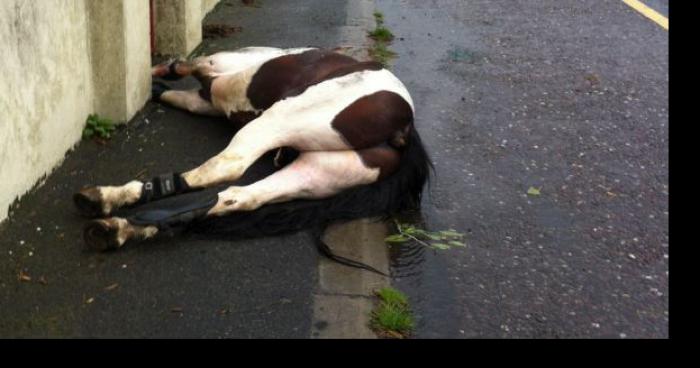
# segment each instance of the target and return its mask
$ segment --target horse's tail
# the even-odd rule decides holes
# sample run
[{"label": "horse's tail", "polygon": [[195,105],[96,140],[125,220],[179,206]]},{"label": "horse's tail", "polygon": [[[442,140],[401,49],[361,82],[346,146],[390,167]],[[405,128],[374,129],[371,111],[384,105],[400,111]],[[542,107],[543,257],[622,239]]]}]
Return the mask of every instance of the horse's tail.
[{"label": "horse's tail", "polygon": [[266,205],[256,210],[247,212],[237,212],[226,216],[210,218],[191,225],[190,229],[197,233],[213,237],[252,237],[285,233],[305,229],[316,229],[315,233],[320,234],[324,228],[332,222],[343,221],[366,217],[387,217],[405,210],[419,208],[424,187],[429,180],[432,164],[417,131],[412,127],[401,153],[400,165],[397,171],[378,182],[349,189],[329,198],[317,200],[300,200]]}]

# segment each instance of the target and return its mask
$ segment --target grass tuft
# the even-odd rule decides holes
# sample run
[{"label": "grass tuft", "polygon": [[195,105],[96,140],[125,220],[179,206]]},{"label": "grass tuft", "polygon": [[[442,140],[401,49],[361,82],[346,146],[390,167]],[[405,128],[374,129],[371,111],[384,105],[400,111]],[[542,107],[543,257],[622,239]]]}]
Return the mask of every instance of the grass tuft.
[{"label": "grass tuft", "polygon": [[394,39],[394,35],[393,34],[390,30],[383,26],[378,26],[378,27],[373,30],[374,31],[369,32],[369,36],[376,41],[385,42],[389,42],[393,40]]},{"label": "grass tuft", "polygon": [[408,300],[406,296],[401,292],[395,289],[391,288],[384,288],[377,291],[377,295],[379,298],[387,303],[393,304],[404,305],[408,306]]},{"label": "grass tuft", "polygon": [[374,12],[374,15],[376,23],[375,29],[368,32],[368,36],[374,40],[374,45],[369,50],[369,55],[373,60],[382,64],[384,68],[389,68],[389,61],[397,56],[397,54],[389,49],[387,45],[394,39],[394,35],[389,29],[384,26],[384,15],[380,12]]},{"label": "grass tuft", "polygon": [[395,338],[407,338],[412,332],[415,325],[406,296],[398,290],[391,288],[384,288],[375,292],[379,300],[379,304],[372,313],[370,326],[380,337]]},{"label": "grass tuft", "polygon": [[389,62],[392,58],[396,57],[396,53],[391,50],[387,48],[386,44],[378,42],[373,48],[369,50],[369,54],[371,58],[375,61],[379,62],[385,67],[389,67]]},{"label": "grass tuft", "polygon": [[373,14],[375,18],[376,22],[378,26],[382,26],[384,22],[384,20],[383,13],[379,12],[380,11],[375,11]]}]

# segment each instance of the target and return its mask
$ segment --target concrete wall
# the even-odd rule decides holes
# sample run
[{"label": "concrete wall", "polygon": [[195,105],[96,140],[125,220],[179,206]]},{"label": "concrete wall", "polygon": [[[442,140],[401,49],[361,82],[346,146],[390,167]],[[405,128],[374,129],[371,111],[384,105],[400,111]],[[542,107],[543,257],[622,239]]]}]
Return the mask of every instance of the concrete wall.
[{"label": "concrete wall", "polygon": [[151,76],[149,4],[147,0],[87,0],[87,15],[90,25],[88,34],[90,39],[92,73],[95,86],[95,112],[120,123],[128,121],[145,103],[149,99]]},{"label": "concrete wall", "polygon": [[202,2],[202,18],[215,7],[220,0],[201,0]]},{"label": "concrete wall", "polygon": [[129,120],[139,111],[150,98],[152,81],[151,74],[150,20],[149,12],[150,12],[148,1],[144,0],[124,0],[124,13],[128,15],[135,14],[140,14],[141,16],[134,17],[130,16],[125,17],[125,22],[124,27],[129,30],[125,35],[125,43],[123,46],[126,51],[125,59],[126,71],[126,113]]},{"label": "concrete wall", "polygon": [[[96,113],[119,123],[127,122],[141,109],[150,96],[151,64],[149,0],[0,0],[0,46],[3,70],[0,74],[0,215],[0,221],[6,218],[9,205],[61,162],[66,152],[80,140],[87,116]],[[156,10],[161,15],[156,25],[156,38],[182,56],[188,54],[201,42],[201,19],[219,0],[156,0]],[[170,41],[159,39],[164,35],[168,35]]]},{"label": "concrete wall", "polygon": [[88,24],[86,16],[86,2],[79,0],[44,0],[40,1],[2,0],[0,4],[0,46],[3,70],[0,74],[0,85],[2,89],[0,96],[0,220],[6,218],[8,207],[14,199],[32,187],[39,178],[61,162],[67,150],[79,140],[87,115],[93,112],[93,90],[89,44],[87,37]]},{"label": "concrete wall", "polygon": [[156,48],[159,53],[167,55],[186,55],[192,50],[201,42],[201,18],[202,8],[201,1],[195,0],[156,0]]},{"label": "concrete wall", "polygon": [[214,7],[220,0],[156,0],[156,51],[161,54],[168,55],[186,56],[190,53],[201,43],[202,37],[201,21]]}]

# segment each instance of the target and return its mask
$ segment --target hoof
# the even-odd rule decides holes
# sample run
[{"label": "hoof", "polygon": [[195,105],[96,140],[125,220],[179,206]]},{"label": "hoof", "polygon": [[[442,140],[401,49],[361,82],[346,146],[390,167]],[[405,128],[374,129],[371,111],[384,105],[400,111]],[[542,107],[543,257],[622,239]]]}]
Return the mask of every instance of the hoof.
[{"label": "hoof", "polygon": [[186,60],[182,58],[175,59],[171,59],[167,61],[152,67],[152,77],[159,78],[170,81],[174,81],[182,79],[185,76],[177,74],[177,66],[181,63],[186,62]]},{"label": "hoof", "polygon": [[81,215],[90,218],[105,216],[101,203],[101,196],[99,192],[95,187],[83,189],[73,195],[73,200],[76,207]]},{"label": "hoof", "polygon": [[177,61],[176,59],[172,58],[171,59],[156,65],[152,67],[151,71],[152,77],[159,78],[161,78],[169,74],[171,65]]},{"label": "hoof", "polygon": [[172,89],[172,88],[165,84],[161,82],[153,82],[152,85],[152,92],[151,97],[154,102],[156,102],[160,101],[160,98],[163,93],[167,91]]},{"label": "hoof", "polygon": [[110,226],[108,222],[101,220],[92,220],[83,228],[83,238],[86,244],[91,248],[98,251],[104,251],[119,248],[121,245],[118,238],[118,229]]}]

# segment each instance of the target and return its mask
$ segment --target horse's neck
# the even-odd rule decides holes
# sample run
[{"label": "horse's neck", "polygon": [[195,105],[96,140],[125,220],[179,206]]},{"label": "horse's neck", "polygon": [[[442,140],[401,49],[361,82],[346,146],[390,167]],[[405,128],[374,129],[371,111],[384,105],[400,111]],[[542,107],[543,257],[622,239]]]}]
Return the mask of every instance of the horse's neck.
[{"label": "horse's neck", "polygon": [[310,50],[312,48],[301,48],[285,49],[266,47],[248,47],[231,52],[223,52],[212,55],[215,60],[218,71],[217,75],[219,76],[235,74],[252,70],[256,71],[261,65],[270,60],[281,56],[299,53]]},{"label": "horse's neck", "polygon": [[214,106],[227,114],[239,112],[261,112],[252,106],[247,96],[247,90],[253,77],[265,62],[281,56],[300,53],[310,50],[312,48],[305,48],[283,49],[263,47],[251,47],[231,52],[224,52],[213,55],[216,59],[216,63],[221,70],[212,84],[212,102]]},{"label": "horse's neck", "polygon": [[219,110],[224,112],[227,116],[232,113],[252,111],[257,111],[251,104],[247,96],[247,90],[253,76],[260,66],[253,66],[239,72],[220,76],[213,81],[211,88],[212,104]]}]

